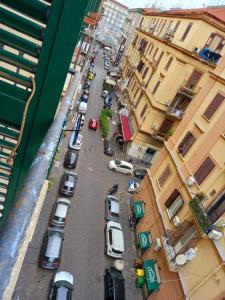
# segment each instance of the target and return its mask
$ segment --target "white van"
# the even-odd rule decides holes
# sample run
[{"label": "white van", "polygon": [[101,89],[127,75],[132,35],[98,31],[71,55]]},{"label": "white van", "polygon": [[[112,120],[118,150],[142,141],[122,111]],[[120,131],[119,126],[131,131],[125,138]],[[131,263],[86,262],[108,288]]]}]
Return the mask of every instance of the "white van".
[{"label": "white van", "polygon": [[85,114],[87,110],[87,103],[83,102],[80,102],[79,109],[79,113]]}]

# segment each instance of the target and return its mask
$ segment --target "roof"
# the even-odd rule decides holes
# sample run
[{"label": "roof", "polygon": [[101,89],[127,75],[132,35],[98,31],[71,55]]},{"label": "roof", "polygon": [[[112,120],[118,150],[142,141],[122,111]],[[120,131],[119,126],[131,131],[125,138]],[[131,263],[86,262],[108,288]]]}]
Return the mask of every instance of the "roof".
[{"label": "roof", "polygon": [[148,14],[147,15],[152,13],[157,14],[171,15],[178,16],[185,16],[185,15],[189,17],[193,16],[204,17],[202,16],[210,17],[216,20],[225,24],[225,6],[218,6],[216,7],[199,8],[195,9],[174,9],[167,11],[157,11],[153,9],[144,9],[144,14]]},{"label": "roof", "polygon": [[112,2],[118,5],[119,6],[120,6],[128,10],[128,7],[121,3],[117,1],[113,0],[109,0],[107,1]]}]

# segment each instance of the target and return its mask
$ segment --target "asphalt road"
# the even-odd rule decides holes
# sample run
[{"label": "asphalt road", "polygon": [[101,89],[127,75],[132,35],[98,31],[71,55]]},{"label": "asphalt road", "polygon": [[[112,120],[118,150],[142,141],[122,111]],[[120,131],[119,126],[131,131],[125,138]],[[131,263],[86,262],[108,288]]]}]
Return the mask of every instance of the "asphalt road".
[{"label": "asphalt road", "polygon": [[[97,74],[91,86],[85,125],[81,132],[84,137],[82,147],[79,154],[79,159],[76,171],[78,174],[78,182],[75,194],[71,200],[72,204],[69,213],[65,231],[61,262],[59,270],[65,270],[71,272],[74,276],[75,281],[74,300],[102,300],[104,297],[103,273],[106,266],[113,265],[113,259],[109,258],[104,255],[104,228],[105,224],[104,215],[104,199],[109,188],[115,183],[119,183],[119,193],[121,205],[121,224],[124,232],[125,240],[125,265],[124,276],[126,280],[126,300],[136,300],[141,299],[140,291],[134,287],[134,274],[132,268],[132,262],[135,257],[135,249],[133,245],[133,234],[128,227],[129,203],[129,196],[125,192],[129,176],[109,171],[107,167],[107,162],[110,158],[103,154],[103,145],[99,128],[96,132],[88,129],[88,121],[91,117],[99,119],[99,114],[103,104],[102,98],[100,97],[103,80],[105,75],[101,53],[96,59],[96,64],[95,71]],[[38,224],[24,260],[12,300],[41,300],[47,299],[48,295],[50,282],[54,272],[39,268],[37,264],[40,249],[44,233],[48,226],[48,222],[53,204],[58,196],[58,187],[61,176],[64,170],[62,164],[68,141],[68,137],[64,140],[62,153],[58,163],[53,167],[52,174],[54,177],[54,186],[48,193],[43,206]]]}]

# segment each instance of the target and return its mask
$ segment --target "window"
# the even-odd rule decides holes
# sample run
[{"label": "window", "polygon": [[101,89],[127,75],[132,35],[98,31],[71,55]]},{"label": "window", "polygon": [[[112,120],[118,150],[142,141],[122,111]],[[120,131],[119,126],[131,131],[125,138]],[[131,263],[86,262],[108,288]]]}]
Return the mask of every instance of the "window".
[{"label": "window", "polygon": [[178,147],[178,150],[180,154],[184,157],[186,154],[190,149],[196,140],[196,139],[191,132],[188,132],[185,136],[184,138]]},{"label": "window", "polygon": [[140,114],[141,119],[144,115],[147,109],[148,105],[146,103],[142,110]]},{"label": "window", "polygon": [[224,46],[225,42],[224,38],[214,33],[212,33],[209,38],[205,46],[205,47],[209,48],[210,51],[217,51],[215,52],[220,53]]},{"label": "window", "polygon": [[154,59],[157,54],[159,49],[159,48],[157,47],[154,53],[153,57]]},{"label": "window", "polygon": [[136,83],[135,80],[131,89],[132,93],[133,92],[136,86]]},{"label": "window", "polygon": [[181,39],[181,41],[184,41],[186,38],[193,24],[194,23],[190,22],[187,27]]},{"label": "window", "polygon": [[134,97],[135,98],[136,97],[139,90],[139,88],[138,86],[135,92]]},{"label": "window", "polygon": [[142,60],[141,60],[138,65],[137,67],[137,71],[140,73],[141,73],[144,67],[144,64]]},{"label": "window", "polygon": [[159,81],[158,81],[155,86],[152,92],[153,94],[153,96],[156,92],[161,82]]},{"label": "window", "polygon": [[184,203],[184,201],[182,197],[178,191],[176,190],[174,190],[172,194],[170,196],[165,203],[169,217],[169,219],[172,219],[177,213],[183,205]]},{"label": "window", "polygon": [[167,62],[164,68],[166,71],[168,70],[173,60],[173,57],[170,57]]},{"label": "window", "polygon": [[169,119],[165,119],[161,125],[159,129],[159,132],[165,134],[167,134],[173,123],[173,121]]},{"label": "window", "polygon": [[172,34],[173,32],[173,36],[175,34],[181,22],[182,21],[177,21],[177,22],[174,28]]},{"label": "window", "polygon": [[135,109],[137,107],[143,96],[143,93],[141,92],[134,106],[135,106]]},{"label": "window", "polygon": [[181,250],[185,251],[184,250],[192,247],[190,246],[197,241],[195,240],[198,240],[198,233],[194,225],[192,225],[189,229],[184,232],[182,236],[180,236],[180,240],[174,245],[174,249],[177,255]]},{"label": "window", "polygon": [[157,64],[159,64],[164,54],[164,52],[163,50],[160,54],[160,55],[157,61]]},{"label": "window", "polygon": [[202,73],[196,70],[194,70],[191,75],[186,84],[185,83],[185,87],[189,88],[190,89],[194,89],[202,75]]},{"label": "window", "polygon": [[215,113],[219,107],[223,102],[225,97],[222,95],[218,93],[216,95],[205,111],[203,115],[209,120],[210,120]]},{"label": "window", "polygon": [[194,177],[198,185],[200,185],[206,178],[209,174],[214,168],[215,166],[214,162],[209,158],[211,157],[207,157],[206,159],[200,166],[197,170],[194,175]]},{"label": "window", "polygon": [[138,35],[136,35],[133,40],[132,43],[133,46],[135,46],[137,42],[138,38]]},{"label": "window", "polygon": [[225,210],[225,194],[224,194],[218,198],[215,202],[208,207],[206,211],[207,215],[209,218],[212,224],[213,224],[224,214]]},{"label": "window", "polygon": [[153,76],[154,72],[152,71],[147,82],[145,86],[146,89],[151,80]]},{"label": "window", "polygon": [[169,167],[170,166],[167,166],[161,175],[158,180],[160,187],[162,187],[165,183],[170,175],[171,175],[171,171]]},{"label": "window", "polygon": [[150,68],[146,67],[143,73],[142,78],[144,79],[146,76],[149,69]]}]

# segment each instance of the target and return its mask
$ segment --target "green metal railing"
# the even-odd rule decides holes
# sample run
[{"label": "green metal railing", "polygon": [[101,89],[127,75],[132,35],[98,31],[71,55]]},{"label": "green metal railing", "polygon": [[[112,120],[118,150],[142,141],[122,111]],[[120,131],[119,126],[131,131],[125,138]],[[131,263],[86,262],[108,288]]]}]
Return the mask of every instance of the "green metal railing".
[{"label": "green metal railing", "polygon": [[[30,0],[0,0],[0,21],[2,25],[0,29],[0,142],[0,203],[5,207],[0,212],[0,226],[4,223],[11,207],[16,194],[19,190],[23,181],[47,130],[53,120],[70,63],[73,52],[87,6],[91,2],[87,0],[54,0],[50,1]],[[33,88],[30,76],[35,78],[35,93],[29,105],[28,112],[24,115],[25,106]],[[22,138],[15,156],[9,161],[10,152],[14,151],[20,135]],[[26,116],[25,127],[21,128],[22,121]]]}]

